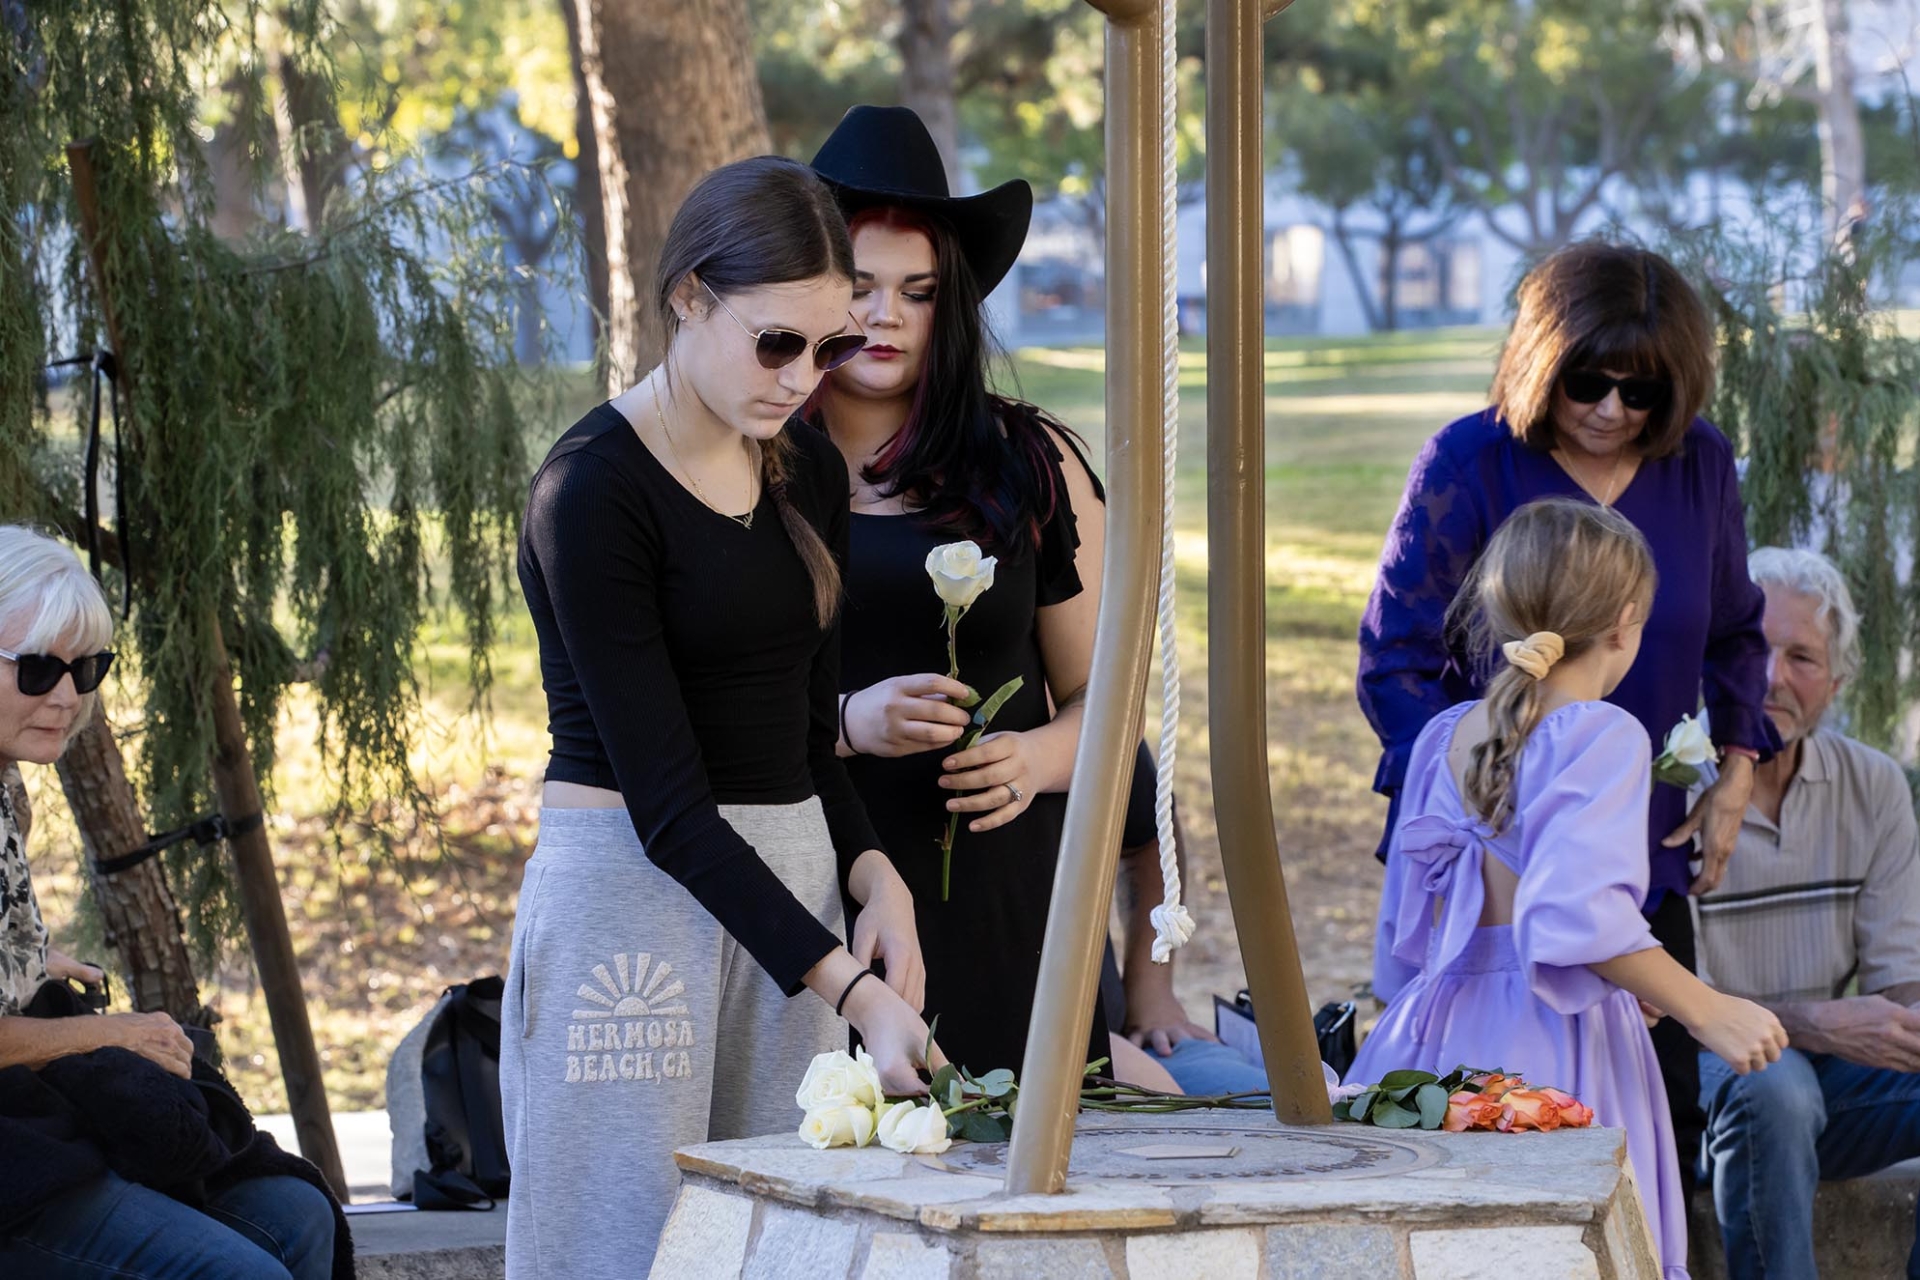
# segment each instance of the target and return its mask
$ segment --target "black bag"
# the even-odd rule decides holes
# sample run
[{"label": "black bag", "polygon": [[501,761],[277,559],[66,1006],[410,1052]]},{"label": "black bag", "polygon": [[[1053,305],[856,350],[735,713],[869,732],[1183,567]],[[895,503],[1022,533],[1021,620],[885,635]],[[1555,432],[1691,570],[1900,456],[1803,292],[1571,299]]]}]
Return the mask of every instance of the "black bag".
[{"label": "black bag", "polygon": [[[1326,1003],[1314,1014],[1314,1029],[1320,1058],[1343,1078],[1356,1056],[1356,1007],[1352,1001]],[[1237,1049],[1256,1064],[1264,1067],[1264,1060],[1255,1029],[1254,1011],[1249,992],[1242,988],[1231,1003],[1215,995],[1215,1031],[1222,1041]]]},{"label": "black bag", "polygon": [[500,1023],[503,980],[496,975],[449,987],[421,1024],[407,1036],[389,1064],[389,1111],[394,1133],[394,1195],[412,1199],[419,1209],[491,1208],[509,1189],[509,1172],[499,1081]]}]

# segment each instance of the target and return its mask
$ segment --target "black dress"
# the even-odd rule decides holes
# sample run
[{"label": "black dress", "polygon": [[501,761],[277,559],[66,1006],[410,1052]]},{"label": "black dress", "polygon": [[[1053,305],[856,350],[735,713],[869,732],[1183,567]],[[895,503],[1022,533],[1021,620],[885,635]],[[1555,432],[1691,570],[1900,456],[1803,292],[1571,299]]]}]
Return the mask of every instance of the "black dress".
[{"label": "black dress", "polygon": [[[886,851],[911,890],[927,972],[926,1016],[948,1058],[978,1073],[1003,1067],[1021,1071],[1067,798],[1064,792],[1038,794],[1015,821],[981,834],[966,829],[977,814],[963,814],[954,843],[949,901],[941,901],[941,839],[950,792],[936,785],[951,748],[892,758],[861,755],[844,762]],[[966,535],[932,526],[915,515],[853,514],[842,637],[842,689],[859,690],[891,677],[948,670],[943,607],[924,568],[929,551]],[[987,732],[1032,730],[1050,720],[1045,672],[1036,625],[1037,609],[1070,599],[1083,589],[1073,562],[1078,540],[1057,453],[1052,460],[1060,501],[1037,546],[982,549],[998,557],[994,582],[958,625],[959,677],[985,696],[1018,674],[1024,685],[994,718]],[[1087,1059],[1110,1056],[1107,1023],[1096,1003]]]}]

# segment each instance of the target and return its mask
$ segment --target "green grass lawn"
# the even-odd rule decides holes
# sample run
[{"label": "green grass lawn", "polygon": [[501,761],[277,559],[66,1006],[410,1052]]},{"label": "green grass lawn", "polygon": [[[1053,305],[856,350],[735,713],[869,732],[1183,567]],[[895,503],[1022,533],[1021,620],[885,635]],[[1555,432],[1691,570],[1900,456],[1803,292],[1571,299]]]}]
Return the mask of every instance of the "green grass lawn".
[{"label": "green grass lawn", "polygon": [[[1370,857],[1385,810],[1369,789],[1377,751],[1353,698],[1354,636],[1381,544],[1415,450],[1440,425],[1483,404],[1499,336],[1495,330],[1445,330],[1367,338],[1271,340],[1266,354],[1269,757],[1276,819],[1308,982],[1317,1000],[1346,994],[1367,976],[1377,880]],[[489,717],[483,726],[469,714],[463,631],[455,619],[434,624],[420,646],[427,722],[416,764],[444,801],[448,862],[424,861],[424,841],[399,847],[411,870],[404,882],[382,841],[356,824],[335,833],[322,815],[327,783],[315,754],[313,708],[295,699],[281,724],[275,847],[335,1107],[353,1110],[382,1104],[386,1053],[447,983],[504,968],[520,866],[532,846],[546,725],[531,626],[516,602],[501,631]],[[1184,706],[1177,785],[1193,838],[1188,895],[1201,931],[1179,962],[1178,988],[1197,1020],[1210,1018],[1209,993],[1233,991],[1242,980],[1207,798],[1205,652],[1205,345],[1193,339],[1183,351],[1177,554]],[[285,1109],[264,1008],[244,956],[231,956],[205,986],[226,1019],[221,1031],[242,1089],[257,1110]],[[1012,362],[1019,392],[1062,417],[1102,456],[1104,355],[1099,349],[1021,349]],[[79,921],[77,846],[50,770],[29,778],[42,818],[31,853],[55,940]],[[568,425],[559,420],[533,430],[544,441]],[[1158,694],[1149,691],[1150,732]]]}]

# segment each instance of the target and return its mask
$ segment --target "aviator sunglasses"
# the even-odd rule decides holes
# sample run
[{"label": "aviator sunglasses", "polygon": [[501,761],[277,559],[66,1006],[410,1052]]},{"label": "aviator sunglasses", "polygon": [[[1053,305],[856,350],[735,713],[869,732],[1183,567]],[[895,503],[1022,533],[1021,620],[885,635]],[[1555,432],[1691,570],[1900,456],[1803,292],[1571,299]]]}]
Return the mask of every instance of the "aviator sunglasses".
[{"label": "aviator sunglasses", "polygon": [[11,660],[15,664],[17,684],[21,694],[31,697],[42,696],[52,691],[64,675],[71,672],[76,692],[82,694],[90,693],[100,687],[116,655],[110,650],[80,657],[68,662],[47,654],[20,654],[0,648],[0,658]]},{"label": "aviator sunglasses", "polygon": [[756,358],[762,367],[772,370],[785,368],[812,347],[816,368],[824,373],[839,368],[855,356],[867,342],[866,336],[858,331],[833,335],[812,343],[801,333],[783,328],[773,327],[755,331],[748,328],[704,280],[700,282],[714,300],[755,343]]},{"label": "aviator sunglasses", "polygon": [[1671,392],[1671,384],[1663,379],[1638,377],[1614,378],[1601,372],[1589,370],[1568,370],[1561,375],[1561,386],[1568,399],[1579,404],[1595,404],[1605,400],[1609,393],[1618,389],[1622,406],[1630,410],[1641,411],[1652,409],[1664,404]]}]

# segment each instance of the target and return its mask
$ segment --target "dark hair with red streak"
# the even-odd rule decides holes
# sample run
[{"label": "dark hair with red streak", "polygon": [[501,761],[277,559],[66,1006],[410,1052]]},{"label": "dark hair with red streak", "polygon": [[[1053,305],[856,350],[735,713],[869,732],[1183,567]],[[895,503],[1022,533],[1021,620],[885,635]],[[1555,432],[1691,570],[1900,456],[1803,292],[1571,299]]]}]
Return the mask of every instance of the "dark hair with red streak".
[{"label": "dark hair with red streak", "polygon": [[[862,474],[883,495],[903,495],[922,520],[977,541],[994,554],[1013,555],[1037,548],[1041,529],[1062,501],[1057,449],[1046,433],[1049,428],[1071,438],[1070,430],[1035,406],[988,391],[987,368],[992,348],[977,281],[947,221],[937,215],[896,205],[875,204],[850,213],[850,232],[869,226],[921,233],[931,242],[936,264],[932,321],[921,375],[903,424]],[[821,407],[830,373],[803,411],[810,421],[822,422]]]}]

